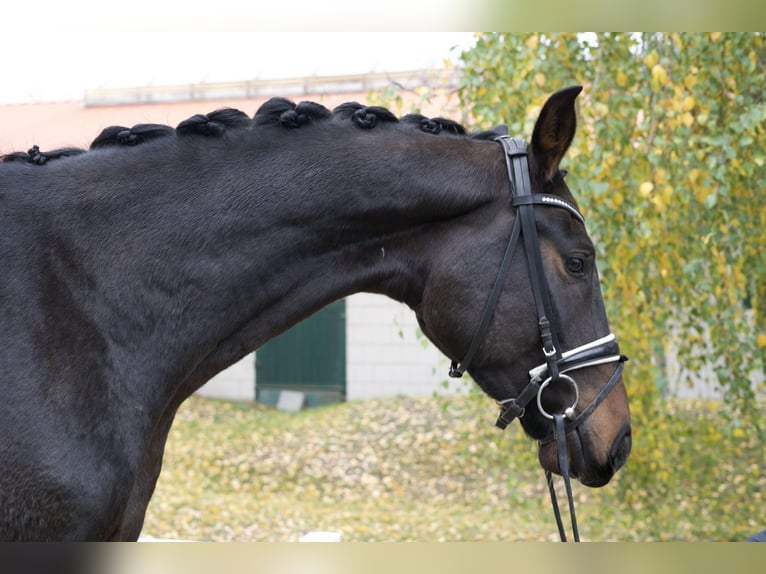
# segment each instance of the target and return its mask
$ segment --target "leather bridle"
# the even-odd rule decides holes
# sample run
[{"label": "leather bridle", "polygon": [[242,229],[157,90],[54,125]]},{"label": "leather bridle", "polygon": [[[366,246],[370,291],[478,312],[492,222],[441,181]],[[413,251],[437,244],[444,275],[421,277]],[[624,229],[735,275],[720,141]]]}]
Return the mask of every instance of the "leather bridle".
[{"label": "leather bridle", "polygon": [[[523,417],[526,409],[535,399],[540,413],[552,422],[551,432],[540,440],[541,445],[556,441],[559,469],[565,483],[574,540],[579,541],[570,481],[566,434],[577,428],[594,411],[620,379],[626,357],[620,353],[615,336],[611,334],[565,352],[560,351],[548,285],[543,269],[542,254],[534,213],[534,205],[563,208],[584,225],[584,218],[575,206],[558,196],[533,192],[530,180],[526,142],[503,136],[494,139],[503,147],[513,204],[518,210],[496,279],[475,333],[461,362],[452,362],[449,373],[451,377],[460,378],[468,369],[484,337],[495,310],[509,271],[512,257],[518,242],[522,236],[537,314],[545,362],[529,371],[530,381],[517,396],[498,401],[500,412],[495,425],[504,430],[515,418]],[[578,414],[579,388],[570,373],[576,370],[613,362],[617,364],[616,370],[594,399]],[[542,393],[550,385],[568,383],[574,391],[575,401],[562,413],[548,413],[542,405]],[[545,471],[561,541],[566,539],[550,471]]]}]

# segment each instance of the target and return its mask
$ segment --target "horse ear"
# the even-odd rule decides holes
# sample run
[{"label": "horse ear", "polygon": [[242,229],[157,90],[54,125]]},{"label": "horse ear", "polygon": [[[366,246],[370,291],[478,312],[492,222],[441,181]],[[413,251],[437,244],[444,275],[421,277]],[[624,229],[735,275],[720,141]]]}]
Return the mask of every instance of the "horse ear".
[{"label": "horse ear", "polygon": [[582,90],[582,86],[574,86],[558,91],[549,97],[542,109],[535,125],[531,142],[531,151],[536,171],[535,175],[539,177],[539,181],[550,181],[556,173],[560,162],[570,145],[574,136],[576,127],[576,119],[574,103],[576,98]]}]

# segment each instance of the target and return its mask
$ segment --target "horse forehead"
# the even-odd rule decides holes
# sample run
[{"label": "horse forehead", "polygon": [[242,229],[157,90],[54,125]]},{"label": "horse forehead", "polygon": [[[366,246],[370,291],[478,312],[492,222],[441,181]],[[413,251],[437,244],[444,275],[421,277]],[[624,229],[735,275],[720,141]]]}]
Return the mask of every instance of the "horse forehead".
[{"label": "horse forehead", "polygon": [[586,228],[566,209],[560,207],[550,206],[546,206],[535,210],[537,227],[543,237],[552,239],[558,242],[577,242],[577,241],[591,244]]}]

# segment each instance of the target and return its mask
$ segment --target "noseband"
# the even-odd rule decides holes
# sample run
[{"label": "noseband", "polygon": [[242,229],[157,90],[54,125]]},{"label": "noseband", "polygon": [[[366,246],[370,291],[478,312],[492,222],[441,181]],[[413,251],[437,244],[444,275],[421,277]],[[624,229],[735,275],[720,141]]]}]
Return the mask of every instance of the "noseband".
[{"label": "noseband", "polygon": [[[565,483],[574,540],[579,541],[570,481],[566,434],[581,425],[603,400],[620,379],[626,357],[620,354],[615,336],[611,334],[565,352],[560,351],[556,329],[554,324],[550,294],[542,263],[542,254],[534,214],[534,205],[550,206],[564,209],[584,225],[584,219],[576,207],[558,196],[532,192],[529,173],[526,143],[506,136],[495,138],[503,147],[513,203],[518,211],[500,267],[475,334],[462,360],[458,363],[453,361],[448,375],[459,379],[468,368],[485,335],[507,277],[514,251],[522,234],[536,310],[545,362],[529,371],[530,380],[518,396],[498,401],[500,412],[495,425],[504,430],[515,418],[524,417],[525,410],[535,399],[540,413],[552,422],[551,432],[540,440],[541,446],[555,441],[557,446],[559,469]],[[576,370],[614,362],[618,364],[614,373],[593,400],[578,414],[579,388],[571,373]],[[542,393],[548,386],[567,384],[574,390],[575,400],[563,413],[548,413],[542,405]],[[566,539],[550,471],[545,471],[561,541]]]}]

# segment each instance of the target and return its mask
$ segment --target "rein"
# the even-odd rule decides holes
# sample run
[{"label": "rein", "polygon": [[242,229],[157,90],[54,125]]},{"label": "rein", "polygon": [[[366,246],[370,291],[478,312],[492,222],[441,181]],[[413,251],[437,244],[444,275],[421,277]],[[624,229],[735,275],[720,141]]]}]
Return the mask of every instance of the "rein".
[{"label": "rein", "polygon": [[[495,425],[503,430],[516,418],[524,417],[526,407],[536,399],[537,408],[544,417],[552,421],[552,431],[539,441],[540,446],[556,441],[559,470],[564,480],[574,541],[579,542],[579,538],[569,473],[569,462],[566,441],[567,434],[581,425],[603,400],[620,379],[626,357],[620,354],[615,336],[611,334],[562,353],[558,343],[557,332],[552,322],[553,315],[550,294],[542,263],[542,254],[534,214],[534,205],[557,207],[566,210],[584,225],[584,219],[576,207],[558,196],[533,192],[530,180],[526,142],[500,135],[496,140],[503,147],[513,204],[519,210],[492,289],[486,303],[478,326],[461,362],[452,361],[449,372],[449,377],[460,378],[468,368],[485,335],[507,277],[513,254],[520,238],[524,237],[524,247],[537,314],[545,362],[529,371],[530,380],[518,396],[498,401],[500,412]],[[615,372],[593,400],[578,414],[576,410],[579,400],[579,389],[575,380],[569,373],[575,370],[614,362],[618,363]],[[575,394],[575,401],[562,413],[547,413],[542,404],[542,393],[550,384],[570,384]],[[561,540],[567,540],[550,471],[544,471]]]}]

